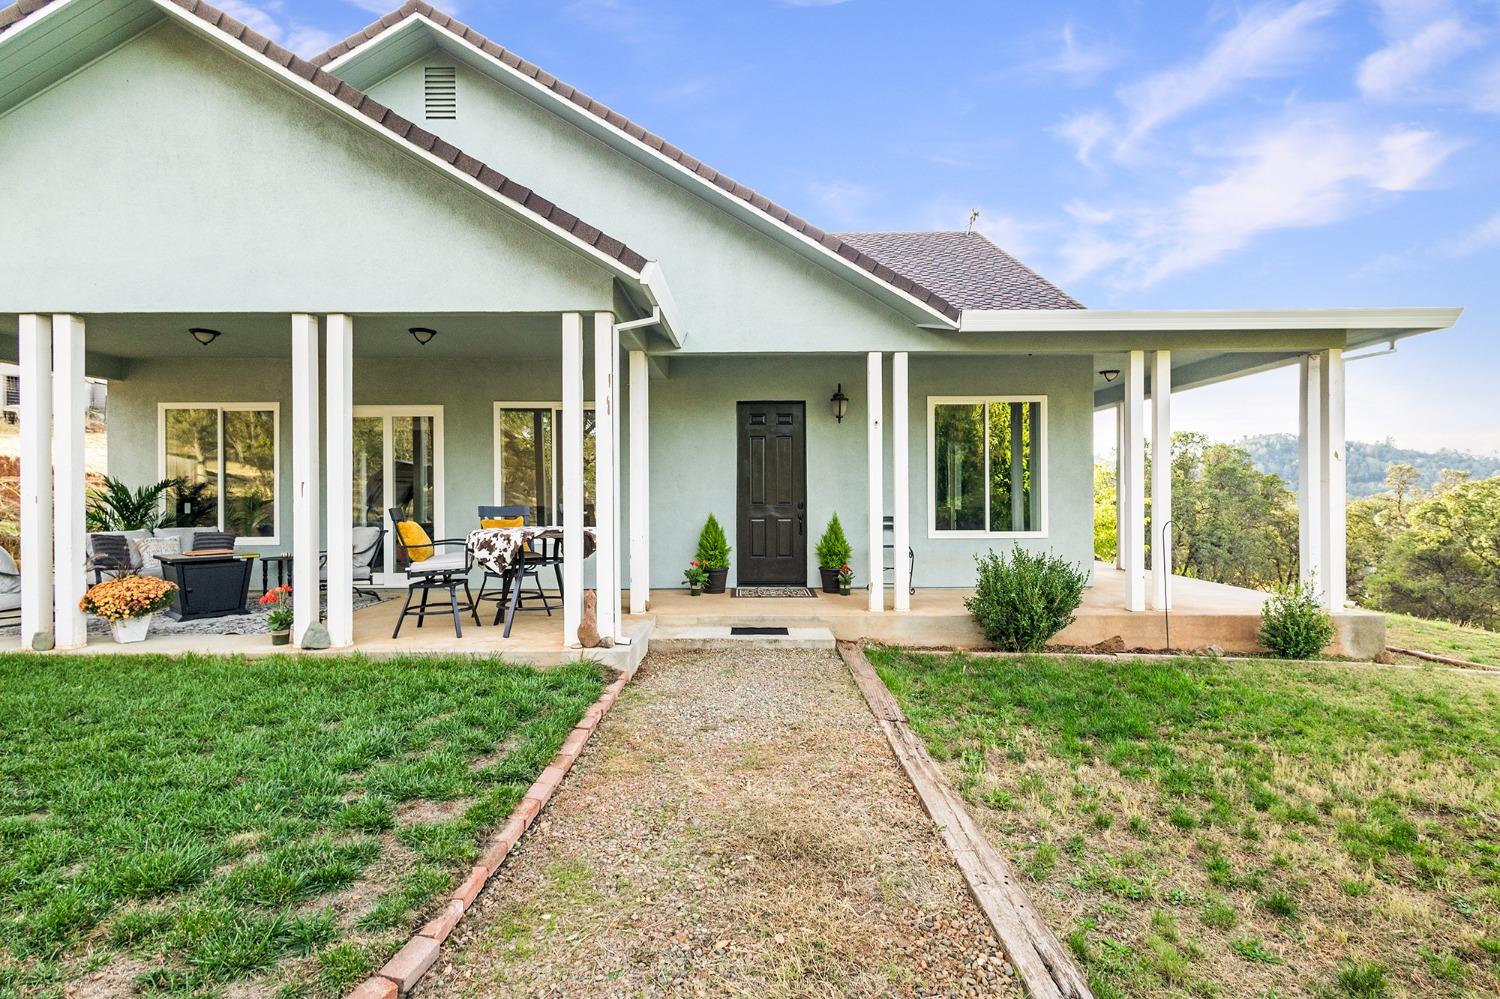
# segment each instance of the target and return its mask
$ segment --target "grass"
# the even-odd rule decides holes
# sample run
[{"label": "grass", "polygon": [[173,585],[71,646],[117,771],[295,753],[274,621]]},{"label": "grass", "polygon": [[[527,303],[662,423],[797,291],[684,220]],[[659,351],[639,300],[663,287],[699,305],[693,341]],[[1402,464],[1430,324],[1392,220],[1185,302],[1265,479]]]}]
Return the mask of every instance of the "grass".
[{"label": "grass", "polygon": [[1387,614],[1387,644],[1465,660],[1486,665],[1500,667],[1500,633],[1438,621],[1397,614]]},{"label": "grass", "polygon": [[1084,659],[935,656],[874,648],[869,658],[987,832],[1027,879],[1034,901],[1083,962],[1099,996],[1296,995],[1327,996],[1482,996],[1500,991],[1500,679],[1436,669],[1413,670],[1186,658],[1157,664]]},{"label": "grass", "polygon": [[163,994],[213,994],[239,981],[286,996],[341,994],[385,960],[477,854],[480,833],[501,823],[603,688],[600,670],[586,663],[542,671],[472,658],[272,659],[0,656],[0,995],[57,996],[87,973],[119,974],[139,988]]}]

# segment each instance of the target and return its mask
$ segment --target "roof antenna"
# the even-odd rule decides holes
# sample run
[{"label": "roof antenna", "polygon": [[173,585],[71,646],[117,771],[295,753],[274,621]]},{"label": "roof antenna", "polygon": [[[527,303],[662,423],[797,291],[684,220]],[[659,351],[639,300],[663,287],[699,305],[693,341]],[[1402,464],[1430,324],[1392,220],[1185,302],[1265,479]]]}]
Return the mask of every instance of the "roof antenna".
[{"label": "roof antenna", "polygon": [[976,208],[971,210],[965,232],[965,234],[972,234],[974,225],[980,214],[980,210]]}]

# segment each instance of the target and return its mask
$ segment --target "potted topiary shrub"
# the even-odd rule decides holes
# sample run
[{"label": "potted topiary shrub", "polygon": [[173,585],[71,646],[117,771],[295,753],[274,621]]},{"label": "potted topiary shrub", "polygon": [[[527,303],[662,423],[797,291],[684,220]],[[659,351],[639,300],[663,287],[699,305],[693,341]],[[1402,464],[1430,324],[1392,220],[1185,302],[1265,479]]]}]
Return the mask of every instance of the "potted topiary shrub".
[{"label": "potted topiary shrub", "polygon": [[696,563],[707,573],[702,591],[712,594],[725,592],[731,549],[724,531],[714,515],[710,513],[698,541]]},{"label": "potted topiary shrub", "polygon": [[839,578],[841,569],[848,564],[852,556],[852,548],[845,535],[838,515],[834,513],[817,545],[816,549],[823,593],[840,593]]},{"label": "potted topiary shrub", "polygon": [[140,642],[146,639],[152,615],[170,606],[177,586],[171,582],[148,576],[126,575],[104,581],[89,588],[79,604],[81,610],[92,613],[109,621],[114,640],[121,644]]}]

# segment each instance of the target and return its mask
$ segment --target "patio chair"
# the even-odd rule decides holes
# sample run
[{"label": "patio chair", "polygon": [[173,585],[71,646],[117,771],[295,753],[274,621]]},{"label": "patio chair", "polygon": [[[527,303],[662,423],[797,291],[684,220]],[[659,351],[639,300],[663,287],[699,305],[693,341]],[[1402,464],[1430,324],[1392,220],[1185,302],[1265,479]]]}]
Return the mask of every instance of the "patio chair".
[{"label": "patio chair", "polygon": [[[517,564],[509,567],[509,572],[520,572],[524,578],[528,577],[534,580],[535,586],[530,595],[540,599],[542,607],[526,606],[524,602],[525,593],[519,594],[516,605],[517,611],[545,611],[550,618],[552,611],[548,598],[540,583],[539,569],[550,562],[547,553],[551,539],[541,538],[523,549]],[[493,601],[497,604],[494,625],[500,623],[511,595],[507,577],[486,570],[482,576],[481,590],[476,602]],[[501,506],[478,506],[478,515],[482,525],[494,521],[519,521],[518,527],[530,524],[531,507],[522,505]],[[488,591],[488,583],[493,580],[499,585],[496,591]]]},{"label": "patio chair", "polygon": [[20,621],[21,609],[21,578],[19,570],[8,549],[0,548],[0,625],[17,625]]},{"label": "patio chair", "polygon": [[124,535],[113,533],[97,533],[90,536],[91,553],[87,567],[93,571],[95,584],[102,582],[107,576],[111,579],[130,574],[133,570],[130,554],[130,547]]},{"label": "patio chair", "polygon": [[[380,599],[379,594],[373,588],[374,567],[381,563],[385,533],[384,527],[374,526],[355,526],[352,531],[352,549],[354,594]],[[320,589],[326,589],[328,552],[320,552]]]},{"label": "patio chair", "polygon": [[[477,627],[480,622],[467,578],[472,562],[465,539],[427,539],[425,530],[418,525],[412,533],[411,545],[400,527],[406,523],[417,524],[400,508],[390,508],[388,512],[393,526],[393,535],[399,560],[407,563],[405,570],[408,580],[408,595],[393,632],[393,639],[398,637],[405,618],[409,614],[416,616],[418,629],[422,627],[427,615],[452,615],[456,636],[462,638],[461,617],[464,612],[471,614]],[[446,589],[449,594],[449,607],[428,607],[432,589]],[[457,600],[456,591],[461,585],[467,598],[462,604]],[[420,605],[414,609],[411,602],[419,589],[422,595]],[[459,551],[439,553],[437,548],[459,546]]]}]

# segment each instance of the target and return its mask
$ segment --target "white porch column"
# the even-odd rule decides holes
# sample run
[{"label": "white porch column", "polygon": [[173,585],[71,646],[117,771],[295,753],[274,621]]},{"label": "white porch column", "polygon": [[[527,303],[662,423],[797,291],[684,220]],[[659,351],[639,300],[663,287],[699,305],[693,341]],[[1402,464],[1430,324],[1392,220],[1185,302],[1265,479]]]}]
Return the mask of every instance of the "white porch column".
[{"label": "white porch column", "polygon": [[1124,401],[1115,405],[1116,425],[1116,459],[1115,463],[1116,479],[1116,550],[1115,565],[1117,569],[1123,570],[1125,565],[1124,527],[1125,523],[1125,484],[1126,474],[1124,461],[1127,448],[1125,434],[1126,422]]},{"label": "white porch column", "polygon": [[1299,527],[1299,574],[1303,585],[1310,590],[1320,593],[1324,577],[1319,565],[1322,555],[1321,528],[1322,502],[1322,472],[1321,359],[1319,355],[1306,355],[1300,362],[1299,399],[1299,454],[1298,477]]},{"label": "white porch column", "polygon": [[53,395],[54,555],[55,646],[62,649],[83,647],[87,642],[86,615],[78,606],[87,584],[87,538],[85,526],[85,425],[88,391],[84,377],[85,331],[83,319],[73,315],[52,315]]},{"label": "white porch column", "polygon": [[1144,557],[1145,479],[1144,397],[1145,377],[1144,351],[1132,350],[1127,353],[1125,373],[1124,432],[1124,481],[1120,487],[1124,495],[1124,512],[1121,523],[1121,542],[1124,571],[1126,575],[1126,610],[1141,611],[1146,609],[1146,587]]},{"label": "white porch column", "polygon": [[53,471],[51,454],[52,434],[52,342],[51,319],[48,315],[23,314],[19,316],[18,358],[20,371],[19,452],[21,607],[21,648],[45,651],[54,645],[53,614]]},{"label": "white porch column", "polygon": [[293,451],[292,556],[293,617],[292,642],[300,647],[309,628],[319,622],[319,561],[321,529],[319,442],[319,352],[318,317],[310,314],[292,314],[292,423]]},{"label": "white porch column", "polygon": [[1320,444],[1322,451],[1320,482],[1322,509],[1320,532],[1321,555],[1320,562],[1321,578],[1317,581],[1324,595],[1324,606],[1331,611],[1344,610],[1346,594],[1346,543],[1345,390],[1344,360],[1342,350],[1336,348],[1324,351],[1320,360],[1320,383],[1319,402],[1321,422]]},{"label": "white porch column", "polygon": [[893,481],[894,609],[899,612],[910,611],[911,567],[908,557],[910,546],[909,456],[909,393],[908,352],[893,353],[892,413]]},{"label": "white porch column", "polygon": [[596,520],[599,541],[595,556],[598,631],[601,636],[616,637],[619,602],[617,551],[618,519],[616,505],[617,444],[615,398],[616,336],[614,328],[614,315],[598,311],[594,316],[594,361]]},{"label": "white porch column", "polygon": [[630,614],[647,613],[649,596],[650,498],[649,449],[649,367],[645,351],[636,350],[629,353],[629,376],[630,410],[629,414],[630,494],[629,530],[630,534]]},{"label": "white porch column", "polygon": [[583,587],[584,466],[583,457],[583,318],[581,313],[566,313],[562,316],[561,337],[562,412],[561,417],[561,512],[563,523],[563,614],[564,646],[579,646],[578,631],[582,617]]},{"label": "white porch column", "polygon": [[327,585],[327,609],[326,622],[331,647],[341,647],[353,644],[353,436],[352,432],[353,386],[353,324],[351,315],[331,314],[326,317],[326,418],[327,422],[326,457]]},{"label": "white porch column", "polygon": [[1172,516],[1171,441],[1171,388],[1172,380],[1170,351],[1156,350],[1153,355],[1151,390],[1153,416],[1151,494],[1152,608],[1159,610],[1170,609],[1172,560],[1169,522]]},{"label": "white porch column", "polygon": [[868,518],[869,593],[868,608],[871,612],[884,612],[883,539],[883,431],[882,427],[883,407],[883,360],[881,352],[870,352],[867,356],[867,408]]}]

